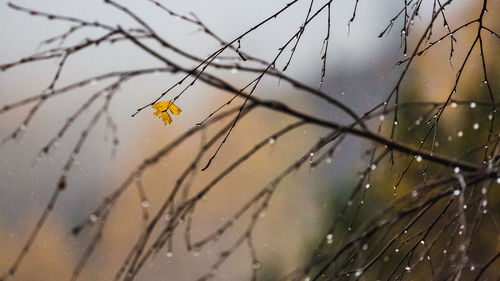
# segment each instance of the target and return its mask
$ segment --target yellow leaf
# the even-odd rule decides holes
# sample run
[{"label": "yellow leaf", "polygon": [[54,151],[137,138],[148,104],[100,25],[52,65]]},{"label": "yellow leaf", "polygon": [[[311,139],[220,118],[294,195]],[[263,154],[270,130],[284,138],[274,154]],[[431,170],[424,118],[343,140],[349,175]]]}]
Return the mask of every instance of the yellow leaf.
[{"label": "yellow leaf", "polygon": [[162,101],[152,105],[152,108],[155,109],[154,115],[159,116],[166,125],[172,123],[172,119],[168,111],[175,115],[179,115],[180,114],[182,110],[178,107],[171,101]]}]

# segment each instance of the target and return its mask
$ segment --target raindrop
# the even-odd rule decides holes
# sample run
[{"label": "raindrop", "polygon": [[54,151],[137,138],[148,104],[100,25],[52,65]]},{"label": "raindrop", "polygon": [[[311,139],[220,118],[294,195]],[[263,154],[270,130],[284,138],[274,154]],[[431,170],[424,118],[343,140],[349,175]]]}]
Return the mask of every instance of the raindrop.
[{"label": "raindrop", "polygon": [[398,120],[394,121],[394,125],[398,125],[398,121],[396,121]]},{"label": "raindrop", "polygon": [[467,209],[467,205],[465,203],[463,206],[463,209]]},{"label": "raindrop", "polygon": [[90,85],[93,86],[97,84],[97,80],[96,79],[92,79],[90,82]]},{"label": "raindrop", "polygon": [[474,123],[476,124],[473,124],[473,129],[476,130],[479,128],[479,124],[478,123]]},{"label": "raindrop", "polygon": [[389,257],[388,256],[384,256],[383,260],[384,262],[388,262],[389,261]]},{"label": "raindrop", "polygon": [[195,258],[196,257],[200,256],[200,252],[196,250],[195,251],[194,250],[192,254]]},{"label": "raindrop", "polygon": [[454,169],[454,173],[457,174],[460,172],[460,168],[459,167],[455,167]]},{"label": "raindrop", "polygon": [[456,102],[452,102],[451,105],[452,108],[456,108],[457,107],[457,103]]},{"label": "raindrop", "polygon": [[419,162],[423,161],[422,160],[422,157],[419,155],[416,156],[416,161]]},{"label": "raindrop", "polygon": [[373,170],[375,170],[377,166],[376,167],[376,163],[375,165],[374,163],[370,165],[370,169]]},{"label": "raindrop", "polygon": [[147,200],[143,200],[141,204],[143,208],[148,208],[150,206],[150,202]]},{"label": "raindrop", "polygon": [[261,211],[259,214],[259,217],[262,217],[260,218],[265,217],[266,214],[265,211]]},{"label": "raindrop", "polygon": [[484,186],[481,190],[481,192],[483,195],[487,193],[487,190]]},{"label": "raindrop", "polygon": [[496,182],[500,184],[500,177],[496,179]]},{"label": "raindrop", "polygon": [[470,269],[472,271],[476,270],[475,269],[475,266],[471,266]]},{"label": "raindrop", "polygon": [[90,216],[90,221],[95,222],[96,222],[98,217],[94,214],[93,214],[91,215]]},{"label": "raindrop", "polygon": [[327,165],[328,164],[332,163],[332,157],[327,157],[326,160]]},{"label": "raindrop", "polygon": [[362,250],[365,251],[368,249],[368,245],[367,244],[363,244],[362,246]]},{"label": "raindrop", "polygon": [[360,277],[362,274],[362,270],[357,270],[355,273],[355,277]]},{"label": "raindrop", "polygon": [[422,240],[419,242],[423,245],[425,245],[425,241],[423,240]]},{"label": "raindrop", "polygon": [[463,136],[463,132],[462,131],[458,131],[457,134],[458,137],[462,137]]},{"label": "raindrop", "polygon": [[470,108],[475,108],[476,107],[476,103],[475,102],[471,102],[470,104]]},{"label": "raindrop", "polygon": [[260,263],[259,262],[255,262],[252,264],[252,268],[255,269],[261,268],[260,267]]},{"label": "raindrop", "polygon": [[169,251],[166,253],[167,258],[168,257],[172,257],[173,256],[173,252]]},{"label": "raindrop", "polygon": [[326,239],[328,240],[332,240],[333,238],[333,234],[329,233],[328,235],[327,233]]},{"label": "raindrop", "polygon": [[385,117],[383,114],[379,116],[379,120],[382,121],[386,118]]},{"label": "raindrop", "polygon": [[367,189],[371,188],[370,187],[370,184],[366,184],[365,187]]},{"label": "raindrop", "polygon": [[268,141],[269,143],[270,144],[275,144],[276,140],[276,139],[272,137],[271,138],[270,137]]},{"label": "raindrop", "polygon": [[238,71],[238,69],[234,67],[231,69],[231,73],[236,74]]},{"label": "raindrop", "polygon": [[406,271],[410,271],[411,269],[409,265],[408,264],[405,268]]},{"label": "raindrop", "polygon": [[397,249],[396,247],[395,252],[398,253],[399,251],[398,247]]}]

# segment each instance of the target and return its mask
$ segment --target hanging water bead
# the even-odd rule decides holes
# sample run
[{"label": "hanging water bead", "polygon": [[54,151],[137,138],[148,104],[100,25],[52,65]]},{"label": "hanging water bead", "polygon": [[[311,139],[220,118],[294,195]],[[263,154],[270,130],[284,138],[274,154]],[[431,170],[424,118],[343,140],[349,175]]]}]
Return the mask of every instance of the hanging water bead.
[{"label": "hanging water bead", "polygon": [[409,265],[408,264],[405,268],[406,271],[410,271],[411,269]]},{"label": "hanging water bead", "polygon": [[328,234],[326,237],[328,245],[329,243],[330,245],[333,241],[333,234]]},{"label": "hanging water bead", "polygon": [[94,214],[92,214],[89,219],[91,220],[89,221],[96,222],[98,217]]},{"label": "hanging water bead", "polygon": [[382,113],[379,117],[379,120],[382,121],[386,118],[385,117]]},{"label": "hanging water bead", "polygon": [[276,140],[275,138],[271,137],[270,139],[269,137],[268,143],[271,144],[275,144]]},{"label": "hanging water bead", "polygon": [[143,208],[148,208],[150,206],[150,202],[147,200],[143,200],[141,204]]},{"label": "hanging water bead", "polygon": [[363,244],[362,246],[362,250],[365,251],[368,249],[368,245],[367,244]]},{"label": "hanging water bead", "polygon": [[235,67],[234,66],[231,70],[231,73],[236,74],[238,71],[239,70]]},{"label": "hanging water bead", "polygon": [[456,196],[460,195],[460,191],[461,190],[457,189],[455,191],[454,189],[453,195]]},{"label": "hanging water bead", "polygon": [[375,165],[374,163],[370,165],[370,169],[373,170],[375,170],[377,166],[376,167],[376,163]]},{"label": "hanging water bead", "polygon": [[416,156],[416,161],[419,162],[423,161],[422,160],[422,157],[419,155]]},{"label": "hanging water bead", "polygon": [[457,174],[460,172],[460,168],[459,167],[455,167],[454,169],[454,173]]},{"label": "hanging water bead", "polygon": [[169,251],[166,253],[167,258],[168,257],[172,257],[173,256],[173,252]]},{"label": "hanging water bead", "polygon": [[470,104],[470,108],[475,108],[476,107],[476,103],[475,102],[471,102]]},{"label": "hanging water bead", "polygon": [[473,129],[476,130],[479,128],[479,124],[478,123],[474,123],[476,124],[473,124]]},{"label": "hanging water bead", "polygon": [[452,108],[456,108],[457,107],[457,103],[456,102],[452,102],[451,105]]},{"label": "hanging water bead", "polygon": [[463,135],[463,133],[464,132],[461,131],[457,132],[457,136],[460,137],[464,136]]},{"label": "hanging water bead", "polygon": [[369,189],[371,185],[367,183],[365,186],[365,189]]}]

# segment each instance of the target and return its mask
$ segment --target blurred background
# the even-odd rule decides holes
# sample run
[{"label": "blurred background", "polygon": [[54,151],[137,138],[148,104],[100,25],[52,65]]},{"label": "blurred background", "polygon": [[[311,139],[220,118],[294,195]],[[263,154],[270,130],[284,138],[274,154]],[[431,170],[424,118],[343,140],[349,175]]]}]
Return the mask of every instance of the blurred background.
[{"label": "blurred background", "polygon": [[[28,255],[13,280],[68,280],[92,234],[88,230],[76,237],[71,234],[72,227],[88,217],[101,200],[119,186],[130,172],[144,160],[200,121],[232,96],[199,82],[175,103],[184,111],[166,127],[149,108],[132,117],[136,109],[154,100],[165,90],[182,78],[182,74],[154,73],[135,78],[123,84],[108,110],[117,124],[118,147],[113,146],[114,135],[103,121],[98,122],[78,155],[70,156],[73,148],[99,105],[93,105],[74,122],[66,135],[46,157],[39,157],[39,152],[83,102],[108,84],[98,81],[49,100],[40,108],[20,139],[5,141],[0,148],[0,274],[9,268],[46,205],[68,158],[75,157],[77,165],[68,173],[68,184]],[[254,237],[262,280],[273,280],[305,262],[315,246],[323,237],[331,219],[339,210],[358,180],[359,173],[369,165],[371,142],[348,136],[331,161],[312,168],[306,165],[283,180],[255,229]],[[404,4],[391,1],[361,1],[354,21],[348,27],[355,1],[335,1],[332,7],[331,36],[323,91],[355,109],[360,115],[382,101],[394,86],[402,68],[393,67],[403,56],[400,39],[401,21],[386,37],[377,37]],[[193,216],[193,241],[202,238],[224,223],[251,197],[294,161],[302,156],[327,130],[306,124],[265,147],[222,181],[198,204]],[[113,209],[101,241],[79,280],[111,280],[146,223],[143,219],[141,201],[136,188],[132,184]],[[456,72],[474,36],[474,27],[456,35],[458,41],[453,59],[449,61],[449,43],[440,45],[417,60],[404,83],[403,101],[444,101],[451,90]],[[223,40],[233,39],[285,5],[288,1],[166,1],[160,2],[179,14],[188,15],[192,12]],[[186,250],[182,226],[174,235],[172,257],[165,248],[156,255],[138,276],[138,280],[195,280],[207,272],[219,252],[231,246],[245,228],[248,218],[243,218],[221,239],[194,253]],[[55,88],[107,72],[160,67],[164,65],[126,41],[89,48],[69,58]],[[44,49],[39,42],[66,31],[69,23],[29,15],[7,8],[7,1],[0,0],[0,64],[8,63]],[[229,165],[260,141],[293,122],[292,118],[263,109],[257,109],[239,123],[208,170],[198,173],[193,183],[193,194]],[[206,58],[221,45],[195,26],[171,16],[147,1],[118,1],[136,13],[169,42],[190,53]],[[466,105],[448,110],[441,123],[437,152],[458,158],[466,148],[481,145],[489,129],[489,108],[484,106],[472,107]],[[145,171],[142,180],[148,200],[148,213],[154,214],[171,190],[177,178],[199,148],[203,137],[196,134],[158,163]],[[270,61],[304,21],[310,1],[300,1],[276,19],[241,40],[241,49],[248,54]],[[0,107],[39,93],[49,85],[60,61],[56,59],[22,65],[0,73]],[[286,74],[317,89],[321,78],[321,49],[327,30],[327,16],[323,13],[307,27]],[[255,92],[256,97],[279,100],[300,111],[345,124],[352,120],[339,110],[275,78],[265,77]],[[100,1],[51,1],[14,1],[19,5],[42,11],[127,27],[138,26],[129,17]],[[386,165],[373,173],[359,221],[369,219],[372,211],[392,200],[392,187],[403,167]],[[483,86],[479,53],[475,52],[457,92],[457,99],[489,102],[489,96]],[[427,131],[422,116],[429,108],[402,109],[396,137],[416,147]],[[247,249],[243,245],[217,273],[216,280],[247,280],[251,274],[252,262]],[[477,17],[481,2],[464,0],[455,2],[446,10],[450,28]],[[0,138],[7,138],[19,126],[33,104],[0,114]],[[490,82],[499,81],[498,38],[484,37]],[[239,89],[255,78],[256,74],[210,69]],[[428,22],[433,1],[424,1],[423,14],[416,20],[410,45],[423,33],[422,26]],[[485,22],[494,30],[499,30],[498,2],[492,1]],[[423,162],[413,167],[411,176],[400,186],[403,195],[414,182],[420,181]],[[67,40],[66,44],[74,44],[88,37],[96,37],[103,33],[89,28],[78,32]],[[486,235],[492,239],[479,249],[492,252],[498,251],[499,243],[494,231],[487,230]],[[195,67],[194,63],[152,44],[165,55],[186,67]],[[488,201],[490,212],[498,216],[498,185]],[[211,136],[226,123],[205,130],[202,135]],[[440,21],[435,36],[447,33]],[[369,123],[375,132],[379,124],[379,117]],[[482,153],[466,158],[471,161],[481,161]],[[289,53],[277,62],[283,67]],[[409,157],[396,155],[405,164]],[[382,133],[390,132],[390,126],[383,126]],[[239,100],[230,107],[238,107],[243,100]],[[324,1],[318,1],[313,7],[320,7]],[[210,153],[202,159],[206,164]]]}]

